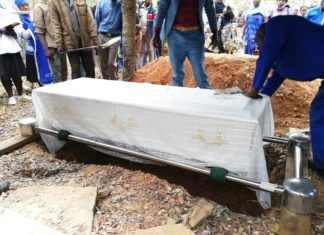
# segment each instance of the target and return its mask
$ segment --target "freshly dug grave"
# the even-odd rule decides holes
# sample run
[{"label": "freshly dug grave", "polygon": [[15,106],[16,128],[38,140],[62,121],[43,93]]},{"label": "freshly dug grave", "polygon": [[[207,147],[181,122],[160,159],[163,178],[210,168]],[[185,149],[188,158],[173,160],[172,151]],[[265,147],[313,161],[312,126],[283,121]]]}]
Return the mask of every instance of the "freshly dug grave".
[{"label": "freshly dug grave", "polygon": [[[289,128],[307,128],[309,124],[309,107],[312,100],[318,89],[320,83],[318,80],[311,82],[298,82],[286,80],[273,96],[271,99],[275,122],[276,133],[279,134],[287,133]],[[206,58],[205,63],[207,72],[211,86],[215,89],[222,89],[237,86],[244,90],[249,88],[254,74],[255,64],[257,57],[244,55],[228,55],[224,54],[220,55],[206,53]],[[154,84],[162,84],[164,85],[171,84],[171,76],[172,70],[168,57],[161,57],[157,60],[148,64],[136,73],[131,81],[136,82],[146,82]],[[189,61],[187,60],[184,65],[185,74],[184,87],[196,87],[196,84]]]}]

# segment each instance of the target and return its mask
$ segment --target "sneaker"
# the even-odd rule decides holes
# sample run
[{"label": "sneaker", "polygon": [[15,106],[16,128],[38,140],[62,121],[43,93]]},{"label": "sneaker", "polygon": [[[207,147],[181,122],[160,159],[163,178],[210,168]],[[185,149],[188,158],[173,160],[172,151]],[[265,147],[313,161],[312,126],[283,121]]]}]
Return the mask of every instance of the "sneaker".
[{"label": "sneaker", "polygon": [[16,103],[17,103],[15,98],[12,96],[13,97],[9,97],[8,104],[11,105],[16,105]]},{"label": "sneaker", "polygon": [[18,96],[18,100],[22,100],[31,101],[32,99],[32,97],[25,94]]},{"label": "sneaker", "polygon": [[25,92],[31,93],[33,88],[33,84],[29,82],[27,82],[23,84],[23,88]]}]

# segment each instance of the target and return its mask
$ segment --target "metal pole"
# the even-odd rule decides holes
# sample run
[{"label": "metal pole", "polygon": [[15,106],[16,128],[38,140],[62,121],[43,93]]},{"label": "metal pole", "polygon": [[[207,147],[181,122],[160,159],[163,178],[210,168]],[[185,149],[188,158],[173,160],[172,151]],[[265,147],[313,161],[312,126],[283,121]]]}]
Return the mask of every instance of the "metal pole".
[{"label": "metal pole", "polygon": [[306,151],[309,150],[309,145],[310,139],[308,135],[295,133],[289,136],[289,142],[288,149],[294,158],[294,178],[303,178],[303,156]]},{"label": "metal pole", "polygon": [[263,141],[273,143],[283,144],[287,144],[289,143],[289,139],[288,138],[274,137],[263,137]]},{"label": "metal pole", "polygon": [[[210,170],[192,166],[185,164],[177,162],[159,158],[151,155],[130,150],[111,145],[94,141],[89,139],[84,138],[72,135],[68,135],[68,140],[86,144],[92,146],[107,149],[126,154],[148,160],[165,164],[188,170],[206,175],[210,175]],[[231,174],[225,176],[226,180],[234,182],[245,185],[252,188],[261,190],[269,192],[273,192],[281,194],[284,192],[283,186],[269,183],[265,182],[260,182],[254,181],[241,177],[236,176]],[[54,136],[58,136],[58,131],[50,130],[51,129],[42,128],[38,126],[34,126],[34,130],[44,134],[48,134]]]},{"label": "metal pole", "polygon": [[303,178],[303,156],[301,147],[297,145],[295,145],[294,150],[294,178]]},{"label": "metal pole", "polygon": [[316,198],[318,193],[316,189],[312,183],[308,178],[304,178],[303,173],[303,154],[309,150],[309,144],[310,140],[308,135],[295,133],[289,136],[289,140],[288,149],[290,154],[289,158],[293,156],[294,165],[293,178],[285,180],[284,185],[284,189],[285,189],[282,200],[282,206],[292,213],[297,214],[309,215],[315,211],[316,205]]}]

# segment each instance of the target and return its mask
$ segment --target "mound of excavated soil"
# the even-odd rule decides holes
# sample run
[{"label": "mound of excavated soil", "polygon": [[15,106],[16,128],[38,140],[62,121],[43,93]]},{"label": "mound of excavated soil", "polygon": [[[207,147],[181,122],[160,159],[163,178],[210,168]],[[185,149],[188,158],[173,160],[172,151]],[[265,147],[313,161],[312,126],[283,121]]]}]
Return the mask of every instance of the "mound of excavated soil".
[{"label": "mound of excavated soil", "polygon": [[[271,98],[274,115],[276,131],[279,134],[286,133],[289,127],[298,128],[307,128],[309,123],[309,107],[312,100],[317,91],[319,85],[319,81],[309,82],[298,82],[286,80]],[[249,88],[252,80],[255,68],[255,64],[257,57],[253,56],[239,55],[219,55],[207,53],[205,63],[207,72],[211,86],[215,89],[222,89],[237,86],[243,89]],[[157,60],[148,64],[136,73],[131,81],[135,82],[146,82],[156,84],[171,84],[171,67],[168,57],[161,57]],[[184,65],[185,73],[184,86],[189,87],[196,87],[196,84],[189,61],[186,61]]]}]

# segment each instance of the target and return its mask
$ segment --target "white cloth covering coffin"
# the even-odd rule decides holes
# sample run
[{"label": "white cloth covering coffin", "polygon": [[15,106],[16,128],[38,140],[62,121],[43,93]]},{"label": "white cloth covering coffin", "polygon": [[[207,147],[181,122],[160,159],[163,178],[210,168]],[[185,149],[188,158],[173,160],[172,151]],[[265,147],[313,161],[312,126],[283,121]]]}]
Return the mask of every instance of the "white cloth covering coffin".
[{"label": "white cloth covering coffin", "polygon": [[[32,96],[39,126],[56,130],[66,130],[77,136],[84,137],[149,154],[200,167],[220,166],[247,178],[264,182],[268,182],[268,176],[262,142],[262,136],[272,136],[274,129],[272,110],[269,97],[256,100],[250,99],[241,94],[227,95],[221,94],[215,95],[213,90],[194,88],[187,88],[139,83],[82,78],[74,80],[43,87],[34,90]],[[44,141],[50,152],[55,152],[64,144],[56,138],[42,135]],[[257,196],[262,206],[266,208],[270,206],[270,194],[258,191]]]}]

